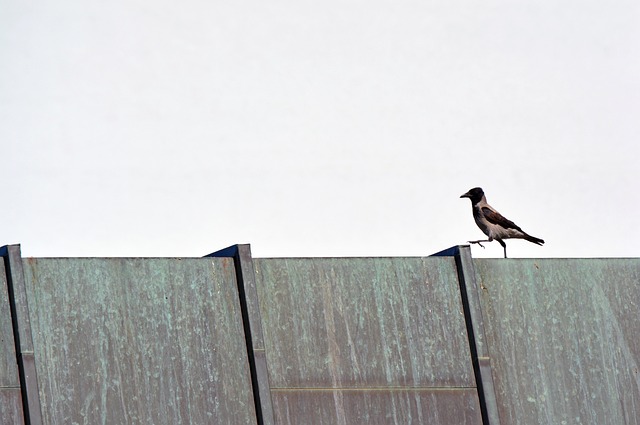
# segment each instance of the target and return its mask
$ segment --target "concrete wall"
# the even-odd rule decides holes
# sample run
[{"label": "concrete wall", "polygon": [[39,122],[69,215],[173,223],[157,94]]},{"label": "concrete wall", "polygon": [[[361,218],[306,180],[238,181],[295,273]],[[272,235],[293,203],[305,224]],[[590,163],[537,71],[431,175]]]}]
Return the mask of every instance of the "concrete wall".
[{"label": "concrete wall", "polygon": [[323,258],[253,259],[248,245],[238,245],[203,258],[22,259],[17,245],[0,248],[4,264],[0,269],[0,424],[175,424],[179,423],[270,424],[585,424],[638,425],[640,414],[640,343],[636,336],[640,330],[640,259],[547,259],[543,260],[471,259],[469,247],[455,247],[427,258]]}]

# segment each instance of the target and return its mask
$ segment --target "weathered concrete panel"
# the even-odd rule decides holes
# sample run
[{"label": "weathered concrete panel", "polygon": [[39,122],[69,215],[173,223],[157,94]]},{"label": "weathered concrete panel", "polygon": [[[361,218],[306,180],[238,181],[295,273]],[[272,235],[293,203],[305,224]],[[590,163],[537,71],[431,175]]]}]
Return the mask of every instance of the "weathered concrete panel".
[{"label": "weathered concrete panel", "polygon": [[5,425],[20,425],[24,424],[24,417],[22,399],[20,388],[0,388],[0,424]]},{"label": "weathered concrete panel", "polygon": [[640,259],[575,259],[509,260],[475,259],[474,263],[478,280],[488,346],[491,354],[494,380],[500,414],[501,423],[526,425],[556,424],[640,425],[640,339],[637,334],[640,318]]},{"label": "weathered concrete panel", "polygon": [[435,425],[439,424],[454,425],[482,425],[481,416],[478,405],[477,392],[473,389],[396,389],[382,390],[298,390],[275,391],[272,395],[277,424],[334,425]]},{"label": "weathered concrete panel", "polygon": [[235,278],[234,265],[232,259],[24,259],[24,266],[44,424],[123,424],[236,423],[255,424],[255,414]]},{"label": "weathered concrete panel", "polygon": [[376,258],[316,259],[254,259],[271,388],[369,388],[392,387],[471,387],[475,385],[454,259],[450,258]]}]

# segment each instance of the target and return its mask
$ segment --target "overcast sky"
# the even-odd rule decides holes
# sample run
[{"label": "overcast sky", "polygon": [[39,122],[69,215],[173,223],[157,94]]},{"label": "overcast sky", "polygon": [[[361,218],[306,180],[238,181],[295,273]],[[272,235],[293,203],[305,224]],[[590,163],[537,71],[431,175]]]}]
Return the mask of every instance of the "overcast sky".
[{"label": "overcast sky", "polygon": [[[294,0],[254,1],[77,0],[33,1],[4,0],[0,7],[0,163],[3,201],[0,207],[0,244],[21,243],[23,256],[200,256],[236,243],[250,243],[254,256],[423,256],[484,236],[472,220],[470,201],[458,197],[473,186],[483,186],[490,204],[531,234],[546,240],[544,248],[519,240],[507,242],[511,257],[639,257],[640,249],[640,4],[636,0],[588,1],[322,1]],[[501,257],[503,249],[495,242],[485,248],[471,247],[474,257]]]}]

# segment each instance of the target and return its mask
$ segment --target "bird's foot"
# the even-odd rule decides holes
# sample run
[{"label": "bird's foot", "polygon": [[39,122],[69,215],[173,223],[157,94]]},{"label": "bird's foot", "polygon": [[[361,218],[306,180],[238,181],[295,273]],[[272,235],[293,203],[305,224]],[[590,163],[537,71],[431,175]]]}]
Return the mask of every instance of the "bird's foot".
[{"label": "bird's foot", "polygon": [[475,241],[468,241],[468,243],[473,244],[477,244],[484,249],[485,248],[484,245],[483,246],[481,242],[488,242],[483,240],[482,240],[479,240]]}]

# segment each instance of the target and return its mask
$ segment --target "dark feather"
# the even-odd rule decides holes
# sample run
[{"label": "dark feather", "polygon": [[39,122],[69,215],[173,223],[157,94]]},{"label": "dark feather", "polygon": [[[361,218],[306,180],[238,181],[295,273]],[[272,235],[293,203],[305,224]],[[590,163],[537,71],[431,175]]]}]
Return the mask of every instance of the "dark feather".
[{"label": "dark feather", "polygon": [[541,239],[536,237],[531,236],[525,233],[524,235],[524,239],[528,241],[539,245],[543,245],[544,244],[544,240]]},{"label": "dark feather", "polygon": [[510,228],[515,229],[519,231],[523,230],[513,222],[509,220],[504,217],[499,213],[487,207],[483,207],[482,211],[485,217],[490,223],[495,224],[507,229]]}]

